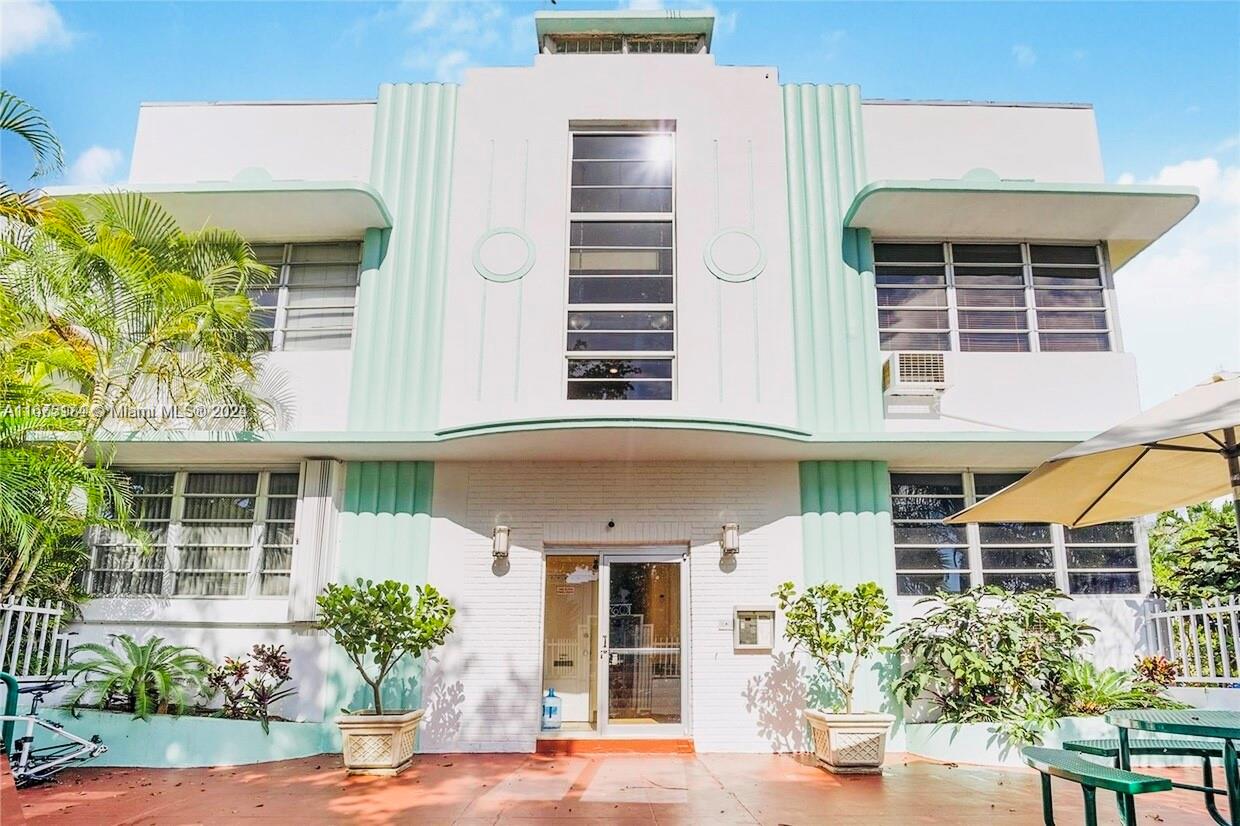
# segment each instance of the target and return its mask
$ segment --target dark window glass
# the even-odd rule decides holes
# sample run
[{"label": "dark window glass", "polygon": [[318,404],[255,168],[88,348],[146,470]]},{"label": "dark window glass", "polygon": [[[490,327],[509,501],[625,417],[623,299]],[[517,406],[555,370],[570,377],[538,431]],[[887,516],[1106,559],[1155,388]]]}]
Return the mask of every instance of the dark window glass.
[{"label": "dark window glass", "polygon": [[256,493],[258,485],[258,473],[190,473],[186,485],[186,493],[192,493],[229,494]]},{"label": "dark window glass", "polygon": [[958,593],[966,590],[970,587],[971,579],[969,573],[919,574],[897,573],[897,594],[915,596],[928,596],[940,591],[951,593]]},{"label": "dark window glass", "polygon": [[943,548],[896,548],[896,564],[898,569],[913,570],[925,570],[944,569],[951,570],[968,568],[968,556],[967,549],[963,548],[941,547]]},{"label": "dark window glass", "polygon": [[296,473],[273,473],[270,474],[269,483],[269,493],[275,495],[295,495],[298,490],[299,475]]},{"label": "dark window glass", "polygon": [[1103,295],[1101,290],[1036,289],[1035,294],[1035,301],[1038,307],[1051,308],[1072,308],[1076,307],[1085,308],[1103,308]]},{"label": "dark window glass", "polygon": [[132,493],[136,496],[168,494],[172,493],[174,475],[170,473],[132,473],[127,475]]},{"label": "dark window glass", "polygon": [[1053,568],[1054,564],[1052,548],[1048,547],[1020,548],[994,548],[982,547],[982,554],[983,568],[988,570]]},{"label": "dark window glass", "polygon": [[601,222],[579,221],[571,223],[570,236],[570,244],[575,247],[657,247],[670,248],[672,244],[672,223],[659,221],[645,222]]},{"label": "dark window glass", "polygon": [[967,286],[998,287],[1024,287],[1023,267],[977,266],[960,266],[955,269],[955,280],[958,285]]},{"label": "dark window glass", "polygon": [[1138,567],[1135,547],[1089,546],[1069,546],[1067,550],[1068,568],[1119,568],[1130,569]]},{"label": "dark window glass", "polygon": [[1076,311],[1064,312],[1039,311],[1037,315],[1038,327],[1043,330],[1106,330],[1106,313],[1089,311],[1081,312]]},{"label": "dark window glass", "polygon": [[1137,572],[1092,573],[1073,573],[1069,572],[1069,591],[1073,594],[1135,594],[1140,592],[1139,576]]},{"label": "dark window glass", "polygon": [[938,244],[875,243],[874,248],[875,262],[906,262],[913,263],[940,262],[944,261],[943,246]]},{"label": "dark window glass", "polygon": [[613,186],[670,187],[672,182],[672,168],[670,164],[635,161],[576,161],[572,168],[572,185],[577,186]]},{"label": "dark window glass", "polygon": [[568,399],[573,400],[670,400],[672,396],[672,385],[670,381],[643,381],[621,382],[597,381],[570,381],[568,385]]},{"label": "dark window glass", "polygon": [[880,285],[946,285],[946,269],[941,265],[937,266],[877,265],[876,270],[876,283]]},{"label": "dark window glass", "polygon": [[1039,574],[1035,573],[1019,573],[1000,571],[983,573],[983,580],[986,585],[995,586],[1014,592],[1034,590],[1047,590],[1056,588],[1054,573]]},{"label": "dark window glass", "polygon": [[914,307],[947,308],[947,294],[945,289],[889,288],[884,287],[878,290],[878,303],[880,307],[900,307],[905,306]]},{"label": "dark window glass", "polygon": [[979,473],[974,476],[975,493],[979,496],[989,496],[1018,481],[1026,475],[1025,473]]},{"label": "dark window glass", "polygon": [[1019,244],[952,244],[953,261],[957,263],[1007,263],[1022,264],[1021,248]]},{"label": "dark window glass", "polygon": [[962,525],[947,525],[931,523],[898,523],[894,526],[895,544],[900,545],[967,545],[966,528]]},{"label": "dark window glass", "polygon": [[1073,352],[1100,352],[1109,350],[1109,336],[1105,334],[1044,334],[1039,339],[1041,350],[1046,351]]},{"label": "dark window glass", "polygon": [[969,289],[961,288],[956,290],[957,302],[961,307],[998,307],[1021,308],[1026,306],[1024,289]]},{"label": "dark window glass", "polygon": [[586,312],[569,312],[569,329],[573,331],[655,330],[660,331],[673,329],[674,315],[672,311],[643,312],[639,311],[586,311]]},{"label": "dark window glass", "polygon": [[570,278],[569,287],[569,304],[654,303],[664,304],[671,303],[673,299],[673,278],[663,278],[589,277],[591,278]]},{"label": "dark window glass", "polygon": [[672,208],[672,190],[667,188],[599,188],[595,189],[573,188],[571,195],[571,211],[576,212],[638,212],[655,213],[670,212]]},{"label": "dark window glass", "polygon": [[962,351],[985,352],[1029,352],[1030,346],[1027,335],[993,334],[970,332],[960,332],[960,346]]},{"label": "dark window glass", "polygon": [[960,474],[927,473],[896,473],[891,475],[892,495],[897,496],[924,495],[958,495],[963,496],[963,482]]},{"label": "dark window glass", "polygon": [[1098,260],[1096,247],[1089,246],[1050,245],[1030,244],[1030,251],[1031,261],[1036,264],[1098,264]]},{"label": "dark window glass", "polygon": [[1027,328],[1027,318],[1024,311],[1006,312],[982,311],[967,311],[961,310],[958,315],[959,325],[962,330],[1023,330]]},{"label": "dark window glass", "polygon": [[670,359],[569,359],[569,379],[575,379],[672,378],[672,363]]},{"label": "dark window glass", "polygon": [[897,519],[906,519],[932,521],[940,521],[964,508],[964,498],[915,497],[901,497],[893,500],[893,517]]},{"label": "dark window glass", "polygon": [[627,333],[613,332],[595,333],[569,332],[567,336],[567,350],[572,351],[668,351],[673,349],[674,337],[672,333]]},{"label": "dark window glass", "polygon": [[1055,267],[1055,268],[1034,266],[1033,271],[1033,279],[1035,286],[1064,286],[1101,288],[1101,274],[1098,268]]},{"label": "dark window glass", "polygon": [[980,540],[983,544],[998,545],[1050,544],[1052,540],[1050,526],[1043,523],[985,523],[979,525]]},{"label": "dark window glass", "polygon": [[573,137],[573,159],[644,160],[666,158],[666,143],[671,139],[669,135],[598,135],[578,134]]},{"label": "dark window glass", "polygon": [[888,310],[879,310],[879,323],[880,327],[891,329],[928,329],[935,330],[940,329],[946,331],[948,327],[948,315],[946,311]]},{"label": "dark window glass", "polygon": [[880,337],[880,347],[885,351],[930,351],[945,352],[950,350],[950,339],[948,333],[920,333],[898,332],[881,332]]},{"label": "dark window glass", "polygon": [[1135,543],[1135,533],[1134,524],[1130,522],[1112,522],[1087,527],[1066,529],[1066,537],[1068,544],[1083,543],[1115,544],[1124,543]]}]

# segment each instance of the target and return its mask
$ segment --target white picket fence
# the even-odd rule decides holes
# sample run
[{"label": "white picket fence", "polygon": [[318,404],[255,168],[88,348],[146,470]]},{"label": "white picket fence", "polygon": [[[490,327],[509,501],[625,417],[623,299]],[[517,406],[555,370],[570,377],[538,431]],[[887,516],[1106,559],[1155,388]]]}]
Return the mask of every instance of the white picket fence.
[{"label": "white picket fence", "polygon": [[18,599],[12,602],[0,604],[0,670],[10,673],[22,681],[29,682],[45,679],[63,672],[68,659],[70,634],[61,631],[65,612],[48,601]]},{"label": "white picket fence", "polygon": [[1226,599],[1220,598],[1193,603],[1177,601],[1151,601],[1146,608],[1147,639],[1152,650],[1177,663],[1180,669],[1179,683],[1226,685],[1240,684],[1240,598],[1234,595]]}]

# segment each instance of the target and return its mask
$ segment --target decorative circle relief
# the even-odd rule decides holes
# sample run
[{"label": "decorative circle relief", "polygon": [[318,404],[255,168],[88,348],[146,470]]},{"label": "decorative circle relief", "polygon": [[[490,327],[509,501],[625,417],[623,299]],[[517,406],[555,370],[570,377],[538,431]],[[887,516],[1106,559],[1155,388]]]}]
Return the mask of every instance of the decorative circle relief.
[{"label": "decorative circle relief", "polygon": [[754,279],[764,270],[766,263],[765,251],[756,237],[747,230],[733,227],[724,229],[715,234],[707,243],[704,250],[704,262],[708,269],[719,279],[733,283],[741,283]]},{"label": "decorative circle relief", "polygon": [[494,282],[505,283],[517,280],[527,274],[535,263],[536,255],[534,243],[522,230],[512,227],[497,227],[483,234],[474,245],[473,264],[476,271],[484,278]]}]

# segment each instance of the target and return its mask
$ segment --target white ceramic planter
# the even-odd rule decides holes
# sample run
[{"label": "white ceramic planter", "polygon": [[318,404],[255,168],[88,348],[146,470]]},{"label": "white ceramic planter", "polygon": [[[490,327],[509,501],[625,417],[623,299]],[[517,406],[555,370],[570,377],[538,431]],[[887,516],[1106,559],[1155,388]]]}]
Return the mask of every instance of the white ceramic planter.
[{"label": "white ceramic planter", "polygon": [[395,714],[357,714],[343,715],[336,720],[342,735],[343,760],[348,773],[395,776],[407,769],[415,751],[416,731],[425,710],[419,709]]},{"label": "white ceramic planter", "polygon": [[895,720],[893,715],[878,713],[861,713],[845,714],[806,709],[804,715],[811,728],[815,754],[821,766],[834,773],[879,774],[885,757],[887,731]]}]

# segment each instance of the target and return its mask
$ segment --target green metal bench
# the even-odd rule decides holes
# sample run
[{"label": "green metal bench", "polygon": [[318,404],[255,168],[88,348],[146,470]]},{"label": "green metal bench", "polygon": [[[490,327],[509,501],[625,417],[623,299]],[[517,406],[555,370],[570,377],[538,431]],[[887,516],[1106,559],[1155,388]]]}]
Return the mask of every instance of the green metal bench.
[{"label": "green metal bench", "polygon": [[[1135,738],[1129,737],[1129,753],[1133,756],[1179,756],[1198,757],[1202,759],[1202,784],[1176,783],[1177,787],[1204,793],[1206,809],[1216,823],[1228,823],[1218,811],[1214,797],[1226,795],[1226,790],[1214,787],[1212,758],[1223,758],[1223,746],[1221,741],[1193,738]],[[1114,767],[1119,768],[1120,744],[1118,739],[1070,740],[1062,743],[1063,749],[1112,759]]]},{"label": "green metal bench", "polygon": [[1127,771],[1091,761],[1073,751],[1040,747],[1026,747],[1021,750],[1022,761],[1041,773],[1044,823],[1048,826],[1055,826],[1051,788],[1051,776],[1058,777],[1081,785],[1084,798],[1085,826],[1097,826],[1096,790],[1101,789],[1119,794],[1135,795],[1170,790],[1172,786],[1170,779]]}]

